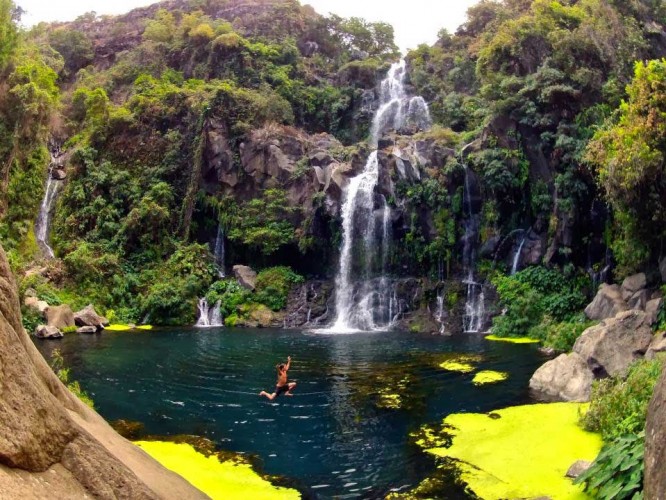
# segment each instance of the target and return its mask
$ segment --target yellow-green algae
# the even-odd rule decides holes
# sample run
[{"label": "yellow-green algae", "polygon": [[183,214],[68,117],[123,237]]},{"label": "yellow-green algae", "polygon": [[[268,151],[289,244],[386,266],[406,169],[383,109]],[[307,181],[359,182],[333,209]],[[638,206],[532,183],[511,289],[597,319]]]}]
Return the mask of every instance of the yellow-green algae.
[{"label": "yellow-green algae", "polygon": [[580,459],[592,461],[600,451],[602,442],[600,435],[583,431],[578,424],[580,411],[587,406],[576,403],[553,403],[512,407],[497,411],[490,416],[486,414],[453,414],[444,419],[444,425],[454,427],[452,444],[449,448],[439,447],[427,449],[432,454],[457,460],[461,473],[461,477],[475,494],[486,500],[505,498],[531,498],[547,496],[555,500],[582,499],[587,497],[579,487],[564,476],[570,465]]},{"label": "yellow-green algae", "polygon": [[481,360],[481,356],[461,354],[439,363],[439,367],[449,371],[453,371],[463,373],[469,373],[475,370],[475,364]]},{"label": "yellow-green algae", "polygon": [[482,385],[495,383],[503,381],[507,379],[509,375],[505,372],[502,372],[490,370],[483,370],[476,373],[472,381],[476,385]]},{"label": "yellow-green algae", "polygon": [[495,335],[489,335],[484,338],[487,340],[494,341],[498,341],[511,343],[518,344],[522,344],[539,343],[540,340],[527,337],[499,337]]},{"label": "yellow-green algae", "polygon": [[122,324],[112,324],[105,327],[105,330],[112,331],[126,331],[138,329],[141,330],[152,330],[154,326],[150,325],[142,325],[138,326]]},{"label": "yellow-green algae", "polygon": [[244,500],[250,498],[260,500],[282,500],[301,499],[300,493],[293,489],[277,487],[260,477],[249,464],[236,462],[231,460],[221,462],[216,455],[207,456],[196,451],[192,445],[185,443],[178,443],[158,441],[139,441],[135,443],[165,467],[177,473],[213,499],[233,499]]}]

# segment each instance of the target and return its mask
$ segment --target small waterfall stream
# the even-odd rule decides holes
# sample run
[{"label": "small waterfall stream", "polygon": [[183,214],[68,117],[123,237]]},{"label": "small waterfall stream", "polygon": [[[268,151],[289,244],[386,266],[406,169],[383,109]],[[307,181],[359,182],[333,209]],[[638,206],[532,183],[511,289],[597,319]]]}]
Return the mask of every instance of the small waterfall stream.
[{"label": "small waterfall stream", "polygon": [[[472,201],[472,192],[469,168],[464,164],[464,185],[463,206],[465,213],[463,224],[464,228],[463,245],[463,271],[465,276],[463,282],[466,286],[466,300],[463,318],[463,332],[476,333],[481,331],[484,326],[485,318],[485,298],[483,284],[476,281],[475,273],[476,261],[476,254],[479,241],[480,218],[478,213],[475,213]],[[464,152],[466,145],[461,152],[461,159]]]},{"label": "small waterfall stream", "polygon": [[53,213],[54,203],[61,188],[63,181],[55,179],[55,170],[58,163],[58,159],[62,154],[58,145],[50,146],[50,151],[51,157],[46,182],[44,196],[41,203],[39,213],[35,223],[35,235],[39,246],[45,256],[51,259],[55,257],[53,250],[49,244],[49,235],[50,225]]},{"label": "small waterfall stream", "polygon": [[200,298],[198,303],[199,317],[195,327],[218,327],[223,326],[223,320],[221,310],[221,304],[219,301],[211,308],[206,299],[207,298]]},{"label": "small waterfall stream", "polygon": [[[336,278],[336,318],[328,333],[346,333],[356,331],[384,330],[391,327],[401,314],[396,292],[387,274],[388,259],[391,235],[391,211],[385,198],[374,195],[379,175],[378,153],[376,149],[369,155],[362,172],[350,180],[345,192],[341,210],[343,239],[340,254],[339,272]],[[371,131],[371,145],[376,148],[381,135],[389,130],[416,129],[427,129],[431,123],[427,105],[421,97],[408,97],[404,88],[405,60],[391,66],[386,78],[380,83],[379,106],[373,120]],[[381,233],[377,229],[379,218],[381,222]]]},{"label": "small waterfall stream", "polygon": [[218,270],[218,274],[220,278],[225,278],[225,239],[224,228],[221,223],[219,223],[215,242],[214,253],[214,260]]},{"label": "small waterfall stream", "polygon": [[514,275],[517,273],[520,262],[523,247],[527,238],[527,232],[525,232],[523,237],[521,241],[513,258],[511,270],[510,275]]}]

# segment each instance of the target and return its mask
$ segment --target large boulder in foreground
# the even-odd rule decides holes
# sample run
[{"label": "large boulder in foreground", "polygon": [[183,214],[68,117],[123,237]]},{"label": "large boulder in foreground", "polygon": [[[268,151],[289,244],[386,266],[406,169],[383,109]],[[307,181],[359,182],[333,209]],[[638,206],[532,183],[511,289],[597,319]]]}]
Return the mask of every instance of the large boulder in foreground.
[{"label": "large boulder in foreground", "polygon": [[605,320],[600,323],[585,330],[574,345],[573,350],[582,357],[597,378],[601,378],[609,376],[624,376],[630,364],[636,360],[643,357],[653,339],[653,335],[647,315],[643,311],[631,310],[617,314],[614,318]]},{"label": "large boulder in foreground", "polygon": [[48,326],[52,326],[61,330],[65,328],[75,326],[74,313],[68,305],[61,305],[59,306],[50,306],[45,309],[44,313]]},{"label": "large boulder in foreground", "polygon": [[644,477],[644,497],[649,500],[661,500],[666,499],[666,385],[666,370],[664,370],[655,390],[649,406],[647,418],[645,452],[644,464],[645,468]]},{"label": "large boulder in foreground", "polygon": [[98,331],[103,329],[106,326],[108,326],[109,322],[105,317],[98,315],[91,303],[87,306],[74,314],[74,320],[77,327],[95,327]]},{"label": "large boulder in foreground", "polygon": [[569,354],[563,354],[541,366],[534,374],[530,380],[529,385],[530,389],[538,398],[553,401],[567,401],[582,402],[589,401],[594,375],[584,359],[578,353],[573,352]]},{"label": "large boulder in foreground", "polygon": [[615,317],[620,312],[628,310],[629,306],[623,298],[622,289],[617,285],[602,284],[593,300],[585,309],[585,313],[588,318],[592,320],[602,320]]},{"label": "large boulder in foreground", "polygon": [[240,285],[249,290],[253,291],[256,287],[257,273],[253,269],[248,266],[240,265],[234,265],[233,268],[233,273]]},{"label": "large boulder in foreground", "polygon": [[1,498],[89,498],[112,499],[207,498],[183,479],[160,465],[142,451],[120,436],[96,413],[71,394],[58,379],[39,353],[22,326],[17,289],[4,252],[0,246],[0,368],[0,492]]}]

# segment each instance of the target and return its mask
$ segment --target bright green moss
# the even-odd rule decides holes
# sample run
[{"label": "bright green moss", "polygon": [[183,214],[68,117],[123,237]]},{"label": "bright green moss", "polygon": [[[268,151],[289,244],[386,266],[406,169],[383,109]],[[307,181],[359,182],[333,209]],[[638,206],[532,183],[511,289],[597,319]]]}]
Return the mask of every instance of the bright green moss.
[{"label": "bright green moss", "polygon": [[135,443],[165,467],[179,474],[213,499],[223,499],[227,500],[236,499],[243,500],[249,498],[260,500],[289,499],[300,499],[300,494],[296,490],[274,486],[262,478],[247,464],[235,462],[230,460],[221,462],[214,454],[208,457],[198,452],[190,444],[154,441],[139,441]]},{"label": "bright green moss", "polygon": [[520,344],[539,343],[539,340],[526,337],[499,337],[495,335],[489,335],[485,337],[486,340],[495,341],[507,342],[511,343]]},{"label": "bright green moss", "polygon": [[475,375],[472,381],[474,385],[482,385],[495,383],[503,381],[508,378],[508,374],[504,372],[501,372],[489,370],[484,370],[475,374]]},{"label": "bright green moss", "polygon": [[127,331],[132,329],[132,327],[128,325],[120,324],[112,324],[105,327],[105,330],[110,331]]},{"label": "bright green moss", "polygon": [[492,416],[485,414],[453,414],[444,419],[444,425],[455,428],[450,433],[454,436],[450,448],[437,447],[426,450],[437,456],[448,457],[458,460],[461,476],[475,494],[484,499],[549,497],[555,500],[564,499],[583,499],[587,496],[564,475],[573,462],[580,459],[592,461],[600,450],[602,442],[599,435],[584,431],[578,426],[579,414],[585,405],[573,403],[555,403],[512,407],[493,412]]}]

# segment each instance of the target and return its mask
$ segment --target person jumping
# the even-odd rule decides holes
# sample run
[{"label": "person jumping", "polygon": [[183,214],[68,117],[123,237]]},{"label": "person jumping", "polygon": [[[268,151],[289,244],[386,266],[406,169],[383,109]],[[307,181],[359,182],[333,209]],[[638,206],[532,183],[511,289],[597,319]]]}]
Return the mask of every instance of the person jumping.
[{"label": "person jumping", "polygon": [[276,365],[277,375],[277,381],[275,391],[270,394],[262,390],[258,395],[267,397],[271,401],[283,393],[287,396],[293,396],[292,391],[298,385],[294,382],[288,382],[287,373],[290,367],[291,357],[288,356],[286,364],[282,363]]}]

